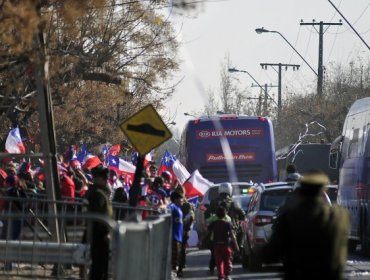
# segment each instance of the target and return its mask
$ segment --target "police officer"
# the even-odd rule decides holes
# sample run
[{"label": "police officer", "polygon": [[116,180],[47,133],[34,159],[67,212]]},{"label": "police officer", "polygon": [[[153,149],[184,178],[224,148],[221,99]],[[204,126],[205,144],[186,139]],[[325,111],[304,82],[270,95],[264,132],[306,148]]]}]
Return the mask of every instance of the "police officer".
[{"label": "police officer", "polygon": [[329,183],[328,177],[323,173],[319,171],[312,171],[303,175],[298,182],[300,186],[297,189],[297,197],[289,203],[279,217],[275,225],[270,241],[259,253],[261,258],[264,263],[270,263],[282,261],[284,262],[285,279],[342,279],[342,274],[345,268],[347,257],[347,240],[350,226],[348,213],[342,208],[338,206],[332,207],[323,201],[320,197],[324,187]]},{"label": "police officer", "polygon": [[[109,227],[101,222],[94,222],[92,230],[91,253],[91,257],[92,261],[90,273],[90,280],[104,280],[108,279],[109,246]],[[109,201],[110,190],[108,186],[109,170],[101,165],[92,169],[91,171],[93,178],[93,185],[90,186],[86,196],[88,203],[88,212],[103,215],[112,218],[112,208],[110,200]]]},{"label": "police officer", "polygon": [[176,192],[180,194],[184,199],[183,200],[183,205],[182,203],[181,209],[183,213],[183,239],[181,244],[180,253],[179,266],[177,274],[177,276],[182,277],[183,275],[183,268],[185,268],[186,264],[186,250],[188,241],[190,237],[190,235],[191,227],[195,217],[194,208],[192,204],[185,198],[185,190],[183,186],[179,185],[174,189],[174,192]]},{"label": "police officer", "polygon": [[245,215],[244,211],[243,211],[238,203],[232,199],[232,187],[231,183],[221,183],[218,189],[218,193],[219,195],[217,199],[211,201],[210,206],[206,211],[205,214],[205,219],[209,218],[212,214],[215,214],[217,210],[221,203],[225,206],[229,216],[230,216],[233,225],[237,224],[239,220],[240,221],[244,219]]}]

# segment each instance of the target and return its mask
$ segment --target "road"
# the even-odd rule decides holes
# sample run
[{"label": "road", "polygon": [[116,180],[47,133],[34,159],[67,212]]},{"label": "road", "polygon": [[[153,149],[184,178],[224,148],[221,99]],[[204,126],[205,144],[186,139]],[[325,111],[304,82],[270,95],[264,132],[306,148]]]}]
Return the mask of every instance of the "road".
[{"label": "road", "polygon": [[[209,251],[205,250],[189,249],[187,257],[187,266],[184,271],[184,277],[180,279],[197,280],[212,280],[217,279],[217,274],[213,275],[210,275],[208,269]],[[273,280],[282,279],[282,269],[279,265],[264,267],[262,271],[258,273],[252,273],[247,270],[242,268],[240,264],[234,264],[232,275],[232,280],[243,280],[256,279],[261,280],[266,279]],[[354,254],[349,256],[345,273],[345,279],[370,279],[370,259],[366,259],[359,256],[359,254]]]}]

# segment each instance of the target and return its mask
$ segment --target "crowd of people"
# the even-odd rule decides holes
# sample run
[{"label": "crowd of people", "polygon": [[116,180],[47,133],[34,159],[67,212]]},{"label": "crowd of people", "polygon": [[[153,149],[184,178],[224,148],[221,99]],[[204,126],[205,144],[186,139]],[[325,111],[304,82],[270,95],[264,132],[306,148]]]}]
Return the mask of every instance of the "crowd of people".
[{"label": "crowd of people", "polygon": [[[112,203],[126,203],[129,199],[129,192],[133,179],[127,180],[123,174],[105,164],[105,160],[101,157],[101,164],[91,168],[84,168],[84,163],[75,158],[71,158],[66,154],[57,154],[57,159],[59,183],[59,199],[73,202],[80,199],[88,202],[87,210],[92,213],[102,214],[114,218],[122,220],[125,216],[119,215],[113,216]],[[138,199],[138,206],[156,209],[160,212],[170,212],[173,217],[173,226],[172,235],[173,243],[172,266],[178,276],[182,277],[182,271],[185,266],[186,250],[192,224],[194,220],[194,206],[185,199],[185,190],[169,170],[158,172],[155,162],[149,161],[144,168],[141,178],[141,192]],[[0,169],[0,211],[4,209],[14,211],[14,206],[9,207],[10,203],[15,204],[7,197],[18,198],[26,198],[37,195],[43,196],[46,192],[44,168],[42,161],[37,161],[36,164],[28,161],[17,162],[12,160],[3,161],[3,165]],[[92,264],[90,274],[90,279],[106,279],[107,267],[107,262],[102,262],[102,255],[108,262],[109,244],[108,235],[109,231],[107,227],[96,222],[91,242],[92,258]],[[1,239],[19,240],[23,225],[12,223],[11,237],[8,230],[3,230]],[[149,215],[149,211],[141,211],[143,220]],[[82,269],[81,276],[85,273]],[[84,238],[86,243],[86,235]]]}]

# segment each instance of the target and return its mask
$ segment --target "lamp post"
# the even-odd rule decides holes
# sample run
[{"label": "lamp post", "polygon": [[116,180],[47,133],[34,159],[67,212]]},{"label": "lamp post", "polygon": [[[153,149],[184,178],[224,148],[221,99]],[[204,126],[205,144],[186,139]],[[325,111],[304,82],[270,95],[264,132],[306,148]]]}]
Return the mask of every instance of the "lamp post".
[{"label": "lamp post", "polygon": [[185,111],[184,115],[187,116],[196,118],[197,117],[193,115],[186,112]]},{"label": "lamp post", "polygon": [[318,75],[316,71],[313,68],[304,58],[293,46],[280,32],[276,31],[269,30],[265,29],[262,27],[263,28],[259,28],[255,29],[255,30],[257,34],[268,33],[275,33],[280,35],[288,44],[299,56],[312,71],[317,77]]},{"label": "lamp post", "polygon": [[230,68],[229,67],[228,72],[232,73],[239,72],[248,74],[251,79],[257,84],[269,99],[273,100],[273,102],[277,105],[278,105],[274,99],[269,95],[266,89],[259,84],[256,80],[249,72],[245,70],[241,70],[237,69],[234,67],[235,68]]}]

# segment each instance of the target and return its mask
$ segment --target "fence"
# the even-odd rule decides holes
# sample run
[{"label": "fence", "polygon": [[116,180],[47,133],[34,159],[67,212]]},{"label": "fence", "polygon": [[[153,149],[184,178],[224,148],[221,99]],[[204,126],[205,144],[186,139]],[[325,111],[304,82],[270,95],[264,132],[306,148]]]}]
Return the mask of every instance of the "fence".
[{"label": "fence", "polygon": [[[6,202],[6,206],[0,213],[0,279],[19,279],[23,278],[40,279],[88,279],[87,272],[91,264],[90,251],[90,243],[92,235],[92,223],[103,223],[110,232],[111,252],[109,262],[109,279],[125,279],[132,269],[141,265],[138,270],[142,275],[130,279],[169,279],[170,269],[170,242],[171,230],[170,215],[161,214],[155,209],[143,207],[130,207],[126,205],[117,203],[113,204],[115,221],[105,217],[84,212],[84,204],[82,200],[72,202],[68,201],[51,201],[42,196],[33,196],[25,198],[4,197],[0,199]],[[55,239],[49,226],[57,219],[59,238]],[[51,206],[58,209],[57,216],[52,216],[48,212]],[[147,261],[149,272],[143,271],[143,260]],[[144,212],[147,219],[140,222]],[[135,243],[137,247],[131,247]],[[159,254],[163,258],[158,258]]]},{"label": "fence", "polygon": [[144,223],[124,223],[119,226],[119,237],[117,241],[118,248],[125,248],[117,251],[117,257],[122,265],[117,265],[115,272],[117,279],[138,279],[142,280],[165,279],[170,279],[171,255],[171,217],[170,215],[164,215],[153,221],[147,221]]}]

